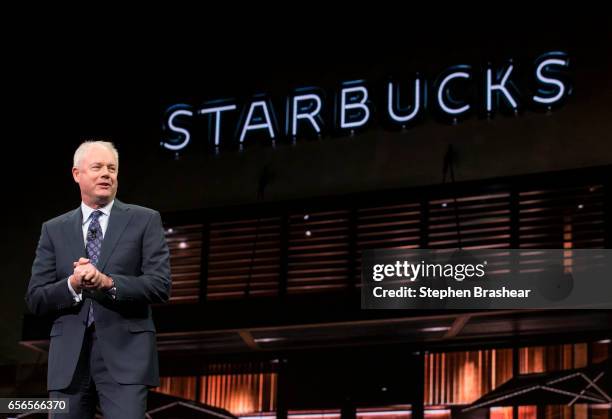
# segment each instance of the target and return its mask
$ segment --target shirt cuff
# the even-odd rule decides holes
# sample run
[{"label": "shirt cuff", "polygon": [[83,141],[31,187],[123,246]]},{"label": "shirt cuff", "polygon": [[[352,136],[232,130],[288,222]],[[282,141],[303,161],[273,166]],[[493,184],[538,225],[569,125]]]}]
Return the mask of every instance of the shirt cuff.
[{"label": "shirt cuff", "polygon": [[73,297],[74,303],[77,304],[82,301],[82,292],[81,292],[78,294],[75,292],[71,285],[70,281],[70,277],[68,277],[67,280],[68,288]]},{"label": "shirt cuff", "polygon": [[116,300],[116,296],[117,290],[114,281],[110,276],[109,278],[110,278],[112,282],[111,289],[110,287],[107,291],[107,294],[110,295],[110,296],[112,300]]}]

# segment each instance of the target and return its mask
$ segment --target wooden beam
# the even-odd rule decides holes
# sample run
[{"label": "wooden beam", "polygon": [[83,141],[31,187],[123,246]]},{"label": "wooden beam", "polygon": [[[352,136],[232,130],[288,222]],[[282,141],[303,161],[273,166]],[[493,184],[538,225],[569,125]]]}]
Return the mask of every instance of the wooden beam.
[{"label": "wooden beam", "polygon": [[250,331],[244,330],[243,330],[238,331],[238,332],[240,336],[249,348],[253,349],[254,350],[259,350],[261,349],[257,344]]},{"label": "wooden beam", "polygon": [[456,318],[453,323],[451,327],[444,336],[444,339],[456,337],[461,331],[473,315],[469,314],[464,314],[466,315],[461,315]]}]

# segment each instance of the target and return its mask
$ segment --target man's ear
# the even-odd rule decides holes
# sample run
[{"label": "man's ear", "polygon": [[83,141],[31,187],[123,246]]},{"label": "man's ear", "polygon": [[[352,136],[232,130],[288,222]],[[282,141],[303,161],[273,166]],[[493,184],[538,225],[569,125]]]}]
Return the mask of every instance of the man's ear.
[{"label": "man's ear", "polygon": [[77,183],[79,183],[79,175],[80,173],[78,168],[77,167],[73,167],[72,169],[72,173],[74,181]]}]

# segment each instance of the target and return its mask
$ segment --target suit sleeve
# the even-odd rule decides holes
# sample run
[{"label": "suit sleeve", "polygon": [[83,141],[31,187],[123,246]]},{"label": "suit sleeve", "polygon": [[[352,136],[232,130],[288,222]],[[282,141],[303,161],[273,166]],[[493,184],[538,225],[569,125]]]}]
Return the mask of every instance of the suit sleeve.
[{"label": "suit sleeve", "polygon": [[116,303],[134,302],[149,303],[163,303],[168,301],[171,291],[170,258],[160,214],[156,211],[151,217],[145,229],[142,244],[142,256],[141,275],[137,276],[120,275],[109,272],[108,275],[113,279],[116,289]]},{"label": "suit sleeve", "polygon": [[57,278],[55,249],[50,237],[47,224],[43,225],[32,268],[32,272],[27,291],[25,300],[28,308],[32,313],[39,315],[44,315],[53,313],[70,307],[74,304],[74,300],[70,292],[66,283],[66,278]]}]

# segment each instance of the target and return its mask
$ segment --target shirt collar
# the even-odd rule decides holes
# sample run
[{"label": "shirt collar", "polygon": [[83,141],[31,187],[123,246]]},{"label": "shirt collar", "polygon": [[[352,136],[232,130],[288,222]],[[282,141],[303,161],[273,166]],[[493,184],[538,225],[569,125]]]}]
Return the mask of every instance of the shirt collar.
[{"label": "shirt collar", "polygon": [[[85,224],[89,219],[91,215],[96,209],[92,208],[88,206],[83,202],[81,204],[81,209],[83,217],[82,219],[82,223]],[[109,216],[113,205],[114,204],[114,200],[110,202],[110,203],[103,207],[98,209],[97,210],[101,211],[103,215]]]}]

